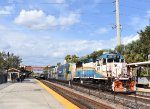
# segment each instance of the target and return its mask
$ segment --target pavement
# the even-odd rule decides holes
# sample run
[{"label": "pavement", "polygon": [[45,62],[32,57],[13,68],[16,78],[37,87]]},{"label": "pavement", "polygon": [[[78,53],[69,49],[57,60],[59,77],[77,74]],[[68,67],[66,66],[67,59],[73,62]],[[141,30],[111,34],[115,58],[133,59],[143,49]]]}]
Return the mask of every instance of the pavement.
[{"label": "pavement", "polygon": [[54,95],[50,94],[47,90],[34,79],[25,79],[25,81],[21,83],[10,83],[0,84],[0,109],[64,109],[68,108],[64,106],[63,103],[62,103],[56,99]]},{"label": "pavement", "polygon": [[14,84],[10,82],[8,82],[6,83],[0,84],[0,90],[1,90],[9,86],[10,85]]},{"label": "pavement", "polygon": [[137,91],[150,93],[150,89],[141,88],[137,87]]}]

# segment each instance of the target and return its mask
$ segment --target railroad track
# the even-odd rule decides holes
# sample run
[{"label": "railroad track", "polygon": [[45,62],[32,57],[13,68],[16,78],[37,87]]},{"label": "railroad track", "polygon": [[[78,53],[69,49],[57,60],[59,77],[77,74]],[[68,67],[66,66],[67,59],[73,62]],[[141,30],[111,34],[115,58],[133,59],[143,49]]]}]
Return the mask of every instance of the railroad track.
[{"label": "railroad track", "polygon": [[143,92],[139,91],[135,93],[139,96],[141,96],[150,98],[150,92]]},{"label": "railroad track", "polygon": [[119,104],[129,108],[136,109],[149,109],[150,107],[150,100],[149,96],[143,95],[138,93],[130,94],[113,93],[109,91],[104,91],[100,89],[99,89],[98,85],[82,84],[81,84],[74,82],[69,85],[68,81],[54,80],[48,80],[54,83],[61,84],[61,85],[69,87],[75,90],[77,90],[81,92],[86,93],[90,95],[95,96],[101,99],[116,103],[117,104]]},{"label": "railroad track", "polygon": [[114,108],[105,104],[103,104],[99,102],[93,100],[78,94],[63,88],[55,85],[49,82],[44,80],[40,80],[40,81],[55,91],[59,94],[67,99],[79,107],[79,108],[84,109],[114,109]]}]

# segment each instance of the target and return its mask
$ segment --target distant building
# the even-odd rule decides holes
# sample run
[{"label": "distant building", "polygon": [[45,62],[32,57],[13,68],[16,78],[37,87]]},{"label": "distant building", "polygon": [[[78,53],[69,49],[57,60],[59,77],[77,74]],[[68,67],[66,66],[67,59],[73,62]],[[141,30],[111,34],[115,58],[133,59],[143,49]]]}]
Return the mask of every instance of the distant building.
[{"label": "distant building", "polygon": [[40,66],[25,66],[25,70],[32,72],[34,72],[34,75],[38,76],[44,72],[44,68],[46,67]]},{"label": "distant building", "polygon": [[8,81],[14,80],[15,81],[18,77],[19,79],[20,74],[20,70],[14,68],[10,68],[9,70],[8,68]]},{"label": "distant building", "polygon": [[25,70],[32,72],[33,71],[32,66],[25,66]]},{"label": "distant building", "polygon": [[44,68],[46,67],[36,66],[32,66],[32,71],[33,71],[35,75],[39,75],[43,73],[44,72]]}]

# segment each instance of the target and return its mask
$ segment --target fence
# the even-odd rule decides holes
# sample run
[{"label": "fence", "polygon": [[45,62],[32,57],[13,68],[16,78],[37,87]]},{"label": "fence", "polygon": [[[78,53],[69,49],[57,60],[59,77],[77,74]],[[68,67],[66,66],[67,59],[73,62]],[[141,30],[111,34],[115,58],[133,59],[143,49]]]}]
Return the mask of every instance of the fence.
[{"label": "fence", "polygon": [[7,72],[3,70],[0,70],[0,84],[8,82],[7,81]]}]

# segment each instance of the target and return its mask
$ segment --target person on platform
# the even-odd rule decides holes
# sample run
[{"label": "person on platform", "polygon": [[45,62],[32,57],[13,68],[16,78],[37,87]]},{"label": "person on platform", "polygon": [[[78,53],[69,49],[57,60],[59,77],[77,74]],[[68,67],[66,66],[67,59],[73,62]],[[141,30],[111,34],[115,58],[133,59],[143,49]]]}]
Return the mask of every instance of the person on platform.
[{"label": "person on platform", "polygon": [[22,82],[24,78],[23,75],[20,75],[20,82]]}]

